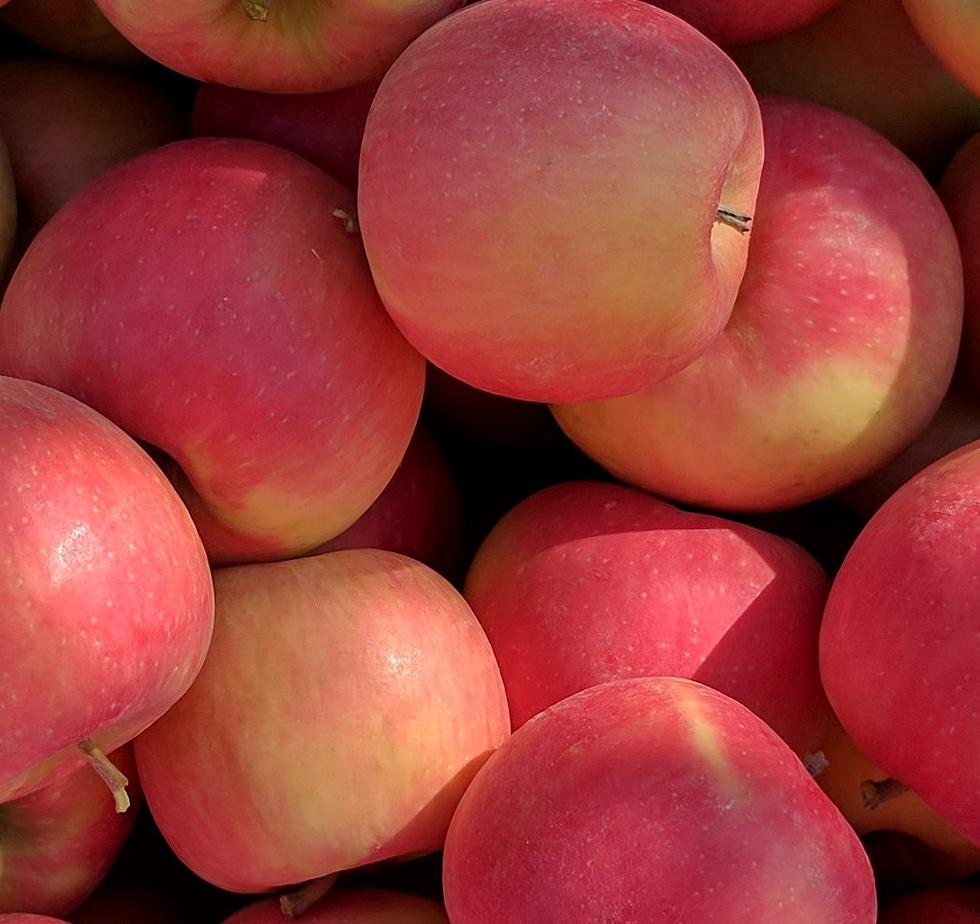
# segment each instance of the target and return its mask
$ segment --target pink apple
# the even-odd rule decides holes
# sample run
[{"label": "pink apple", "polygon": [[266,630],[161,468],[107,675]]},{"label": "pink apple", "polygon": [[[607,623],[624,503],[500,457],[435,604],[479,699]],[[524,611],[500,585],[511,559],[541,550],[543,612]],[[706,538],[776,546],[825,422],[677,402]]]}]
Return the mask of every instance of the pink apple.
[{"label": "pink apple", "polygon": [[360,147],[368,111],[377,89],[377,80],[336,91],[311,94],[274,94],[237,89],[216,84],[201,84],[195,96],[192,118],[193,135],[250,138],[284,147],[305,157],[352,190],[356,189]]},{"label": "pink apple", "polygon": [[386,0],[338,0],[303,4],[299,7],[273,0],[247,0],[230,4],[220,0],[172,0],[166,4],[148,5],[142,0],[95,0],[106,16],[135,46],[170,69],[200,80],[260,91],[296,93],[333,90],[381,77],[393,60],[420,33],[460,5],[460,0],[413,0],[409,3]]},{"label": "pink apple", "polygon": [[353,209],[349,192],[304,159],[273,146],[245,140],[194,139],[169,145],[118,166],[79,194],[42,229],[18,266],[0,311],[0,370],[68,391],[105,414],[137,438],[156,447],[176,461],[170,468],[215,563],[301,554],[345,530],[372,504],[396,469],[414,431],[424,380],[424,363],[392,326],[376,296],[359,241],[332,212]]},{"label": "pink apple", "polygon": [[928,50],[913,27],[900,0],[843,0],[814,22],[781,37],[736,49],[732,55],[759,94],[789,95],[832,107],[854,116],[882,133],[932,176],[941,171],[957,147],[980,125],[980,100],[959,84]]},{"label": "pink apple", "polygon": [[960,373],[976,389],[980,389],[980,214],[980,134],[976,134],[953,158],[940,182],[939,191],[954,224],[960,243],[964,265],[966,301],[963,341],[960,358]]},{"label": "pink apple", "polygon": [[739,0],[658,0],[658,6],[684,19],[721,46],[726,48],[760,40],[787,32],[815,18],[840,0]]},{"label": "pink apple", "polygon": [[49,58],[34,58],[0,63],[0,129],[9,147],[20,208],[20,233],[25,242],[66,202],[92,180],[116,164],[182,136],[186,117],[177,105],[146,79],[134,73]]},{"label": "pink apple", "polygon": [[[450,924],[441,905],[427,898],[372,888],[360,888],[329,893],[326,897],[301,915],[302,924]],[[225,924],[283,924],[284,918],[277,899],[266,899],[249,906],[226,919]]]},{"label": "pink apple", "polygon": [[108,64],[121,65],[140,64],[146,60],[105,18],[93,0],[12,0],[4,10],[1,18],[6,23],[38,45],[60,56]]},{"label": "pink apple", "polygon": [[[117,813],[112,795],[96,774],[88,767],[82,767],[63,779],[16,800],[0,805],[0,855],[4,859],[0,871],[0,912],[27,911],[40,914],[67,915],[77,907],[105,877],[131,831],[136,815],[134,810]],[[129,798],[137,805],[140,795],[131,746],[127,746],[108,755],[112,764],[129,779]]]},{"label": "pink apple", "polygon": [[819,680],[817,646],[820,622],[829,582],[822,569],[805,551],[787,540],[717,517],[685,512],[631,488],[595,482],[573,482],[544,489],[517,505],[492,530],[477,553],[466,578],[465,595],[491,641],[503,677],[514,728],[569,695],[606,681],[637,676],[669,675],[696,679],[737,699],[767,721],[802,757],[816,751],[832,718]]},{"label": "pink apple", "polygon": [[447,577],[454,577],[461,564],[462,540],[461,499],[448,461],[437,443],[428,431],[420,427],[416,431],[401,463],[379,498],[351,527],[310,554],[343,549],[374,548],[397,552],[422,562]]},{"label": "pink apple", "polygon": [[769,99],[763,102],[766,155],[748,268],[729,325],[704,354],[679,373],[638,394],[614,400],[557,406],[554,413],[566,433],[591,457],[624,481],[678,500],[719,509],[755,511],[792,507],[835,491],[877,469],[904,448],[930,421],[949,385],[962,326],[963,284],[959,249],[947,214],[920,172],[881,136],[849,117],[802,101]]},{"label": "pink apple", "polygon": [[980,889],[975,886],[951,886],[951,887],[928,889],[912,893],[900,899],[886,908],[880,917],[880,924],[980,924]]},{"label": "pink apple", "polygon": [[757,102],[740,73],[720,50],[684,22],[640,0],[603,0],[570,6],[545,0],[484,0],[437,24],[411,46],[385,76],[369,114],[360,160],[359,219],[372,271],[385,305],[405,335],[436,366],[471,385],[512,398],[566,401],[625,394],[683,367],[703,351],[727,320],[744,266],[749,238],[719,218],[753,211],[762,154]]},{"label": "pink apple", "polygon": [[225,890],[253,892],[278,888],[370,863],[440,849],[455,804],[478,767],[508,733],[507,707],[499,672],[487,639],[466,603],[447,581],[420,563],[394,553],[352,549],[286,562],[222,569],[215,573],[217,609],[215,637],[199,680],[177,706],[142,735],[136,745],[139,772],[155,821],[177,855],[197,874]]},{"label": "pink apple", "polygon": [[638,678],[607,683],[569,697],[521,727],[484,765],[463,797],[449,829],[444,856],[444,892],[452,924],[581,924],[586,921],[616,921],[660,924],[874,924],[875,896],[870,864],[856,836],[790,750],[761,720],[729,697],[694,682],[675,678]]},{"label": "pink apple", "polygon": [[906,9],[920,35],[942,63],[967,87],[980,97],[980,6],[973,0],[903,0]]},{"label": "pink apple", "polygon": [[977,579],[976,554],[980,539],[980,443],[972,443],[931,465],[897,491],[876,513],[853,545],[834,582],[825,613],[820,642],[821,676],[835,711],[854,742],[885,775],[906,785],[980,847],[980,795],[974,783],[980,773],[980,704],[978,700],[977,665],[980,660],[980,583]]},{"label": "pink apple", "polygon": [[0,376],[0,452],[5,460],[0,475],[0,522],[7,535],[0,561],[0,646],[3,681],[0,696],[0,803],[18,799],[89,761],[107,773],[104,755],[125,743],[166,711],[186,690],[202,665],[213,625],[213,591],[203,547],[184,506],[154,464],[138,446],[110,422],[72,398],[41,385]]}]

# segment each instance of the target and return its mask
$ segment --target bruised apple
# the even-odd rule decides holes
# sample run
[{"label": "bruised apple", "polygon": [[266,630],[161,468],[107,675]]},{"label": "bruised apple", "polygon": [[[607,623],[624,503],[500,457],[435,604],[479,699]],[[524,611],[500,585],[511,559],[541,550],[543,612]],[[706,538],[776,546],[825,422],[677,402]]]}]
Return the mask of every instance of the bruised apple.
[{"label": "bruised apple", "polygon": [[610,682],[579,693],[546,710],[516,731],[482,767],[460,802],[446,838],[443,891],[452,924],[580,924],[584,921],[626,921],[647,924],[874,924],[875,892],[870,864],[854,832],[781,739],[751,712],[721,693],[691,681],[674,678],[640,678]]},{"label": "bruised apple", "polygon": [[726,323],[744,267],[762,155],[758,105],[743,76],[718,48],[681,20],[639,0],[608,0],[570,5],[543,0],[483,0],[440,22],[416,41],[385,75],[368,116],[360,162],[358,217],[372,271],[385,306],[405,335],[433,364],[470,385],[512,398],[542,401],[583,400],[632,392],[681,368],[701,353]]}]

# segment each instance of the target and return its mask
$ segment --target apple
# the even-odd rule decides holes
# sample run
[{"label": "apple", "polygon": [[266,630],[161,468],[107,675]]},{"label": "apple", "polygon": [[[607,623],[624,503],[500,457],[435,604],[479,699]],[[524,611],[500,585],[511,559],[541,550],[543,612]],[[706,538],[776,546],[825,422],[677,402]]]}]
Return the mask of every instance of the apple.
[{"label": "apple", "polygon": [[632,392],[688,364],[714,339],[730,313],[747,254],[746,223],[753,210],[762,156],[758,105],[744,78],[720,50],[686,23],[640,0],[611,0],[570,6],[545,0],[484,0],[439,23],[414,42],[386,74],[369,113],[361,154],[357,213],[372,273],[386,307],[409,341],[438,367],[469,384],[511,398],[541,401],[582,400]]},{"label": "apple", "polygon": [[139,773],[154,820],[178,857],[197,874],[222,889],[239,892],[267,891],[379,861],[440,849],[452,812],[475,770],[509,733],[506,699],[490,645],[465,601],[447,581],[422,564],[395,553],[373,550],[344,550],[292,561],[220,569],[215,573],[216,621],[214,640],[199,679],[180,702],[142,735],[135,746]]},{"label": "apple", "polygon": [[785,33],[810,21],[834,5],[838,0],[718,0],[658,0],[658,6],[684,19],[722,47],[727,48],[768,38]]},{"label": "apple", "polygon": [[372,504],[399,465],[415,426],[424,382],[424,361],[405,343],[379,303],[359,241],[333,213],[352,210],[349,192],[301,157],[273,146],[247,140],[191,139],[156,149],[116,167],[81,192],[39,232],[12,277],[0,311],[0,371],[43,382],[74,395],[174,461],[165,464],[190,509],[212,561],[222,563],[292,556],[306,551],[344,531]]},{"label": "apple", "polygon": [[318,547],[312,554],[343,549],[374,548],[397,552],[422,562],[450,579],[455,577],[461,563],[462,537],[461,498],[448,462],[437,442],[426,429],[418,427],[396,472],[374,504],[351,526],[338,536]]},{"label": "apple", "polygon": [[958,146],[980,125],[980,100],[958,83],[923,44],[900,0],[843,0],[814,22],[777,38],[733,50],[732,56],[760,95],[788,95],[832,107],[855,117],[879,131],[932,177],[941,171]]},{"label": "apple", "polygon": [[10,914],[0,914],[0,924],[69,924],[60,919],[56,919],[51,917],[26,913],[14,913]]},{"label": "apple", "polygon": [[834,720],[819,748],[825,759],[825,768],[815,777],[821,788],[833,801],[855,829],[862,836],[877,832],[891,832],[900,836],[901,852],[894,852],[902,864],[902,885],[918,880],[923,883],[951,882],[964,879],[980,872],[980,849],[910,790],[887,791],[887,776],[863,754],[839,723]]},{"label": "apple", "polygon": [[963,341],[961,350],[959,372],[975,389],[980,390],[980,218],[977,213],[980,208],[980,134],[977,134],[961,148],[951,161],[940,181],[939,192],[952,220],[960,242],[964,266],[966,302]]},{"label": "apple", "polygon": [[148,5],[142,0],[95,0],[107,18],[132,44],[170,69],[202,81],[261,91],[298,93],[334,90],[381,77],[393,60],[419,34],[460,5],[460,0],[413,0],[407,3],[388,0],[343,0],[304,2],[298,6],[265,0],[243,0],[239,3],[228,3],[223,0],[175,0],[166,4]]},{"label": "apple", "polygon": [[[441,905],[431,899],[374,888],[357,888],[332,893],[302,913],[302,924],[450,924]],[[224,924],[283,924],[284,918],[277,899],[266,899],[248,906],[225,920]]]},{"label": "apple", "polygon": [[352,190],[356,189],[360,147],[368,111],[377,89],[377,80],[338,90],[307,94],[276,94],[237,89],[216,84],[201,84],[195,96],[192,115],[192,133],[197,136],[243,137],[270,143],[289,149],[305,157]]},{"label": "apple", "polygon": [[0,521],[6,534],[0,565],[0,649],[4,654],[0,709],[0,803],[10,802],[62,777],[88,761],[114,788],[119,809],[125,807],[124,781],[104,756],[127,742],[162,714],[187,690],[203,662],[213,625],[213,590],[204,550],[188,513],[166,480],[142,449],[109,421],[71,397],[35,383],[0,376],[0,452],[5,460],[0,477]]},{"label": "apple", "polygon": [[146,60],[105,18],[93,0],[13,0],[4,9],[0,19],[36,44],[60,56],[114,65],[129,65],[140,64]]},{"label": "apple", "polygon": [[835,579],[827,603],[820,638],[820,666],[825,689],[842,724],[855,743],[895,785],[906,785],[980,847],[980,796],[974,783],[980,771],[980,716],[975,679],[980,650],[980,587],[976,575],[976,552],[980,539],[980,443],[975,442],[942,458],[908,481],[879,509],[856,540]]},{"label": "apple", "polygon": [[[81,767],[65,778],[11,802],[0,804],[0,912],[27,911],[39,914],[66,915],[73,911],[104,879],[130,833],[136,818],[136,811],[116,812],[113,797],[100,778],[87,767]],[[127,792],[133,803],[138,804],[140,795],[131,746],[127,745],[109,755],[110,762],[131,781]]]},{"label": "apple", "polygon": [[0,62],[0,128],[9,148],[20,211],[20,235],[25,244],[60,207],[91,181],[116,164],[180,137],[185,131],[186,117],[177,104],[139,74],[47,57]]},{"label": "apple", "polygon": [[553,410],[561,426],[579,447],[619,479],[683,502],[725,510],[758,511],[792,507],[839,490],[885,464],[926,427],[950,384],[962,325],[963,281],[959,250],[950,221],[937,196],[914,165],[881,136],[852,118],[813,104],[789,99],[766,99],[762,104],[766,154],[749,262],[731,321],[705,353],[684,370],[637,394],[613,400],[560,405]]},{"label": "apple", "polygon": [[722,518],[685,511],[628,487],[596,482],[573,482],[547,488],[522,501],[495,526],[478,550],[467,575],[464,593],[492,644],[504,682],[514,729],[569,695],[606,681],[637,676],[669,675],[694,679],[734,697],[764,719],[803,757],[816,751],[832,718],[818,673],[817,641],[829,580],[818,564],[793,542]]},{"label": "apple", "polygon": [[880,918],[880,924],[953,924],[980,924],[980,890],[975,886],[962,885],[922,890],[902,897],[884,910]]},{"label": "apple", "polygon": [[746,708],[722,694],[692,681],[675,678],[635,678],[605,683],[569,697],[525,724],[487,760],[462,798],[447,835],[444,858],[444,888],[447,911],[452,924],[580,924],[585,921],[624,921],[669,924],[874,924],[875,892],[870,864],[854,832],[781,739]]},{"label": "apple", "polygon": [[974,93],[980,96],[980,6],[973,0],[903,0],[906,9],[917,30],[925,42],[952,74]]}]

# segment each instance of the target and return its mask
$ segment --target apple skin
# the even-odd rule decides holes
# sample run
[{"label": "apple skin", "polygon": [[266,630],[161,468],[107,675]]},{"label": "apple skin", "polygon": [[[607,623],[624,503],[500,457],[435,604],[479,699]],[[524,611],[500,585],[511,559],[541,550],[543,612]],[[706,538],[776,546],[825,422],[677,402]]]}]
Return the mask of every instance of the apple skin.
[{"label": "apple skin", "polygon": [[820,621],[830,581],[814,559],[792,542],[729,520],[685,511],[631,488],[597,482],[572,482],[544,489],[519,504],[496,525],[475,554],[463,591],[492,644],[506,688],[514,728],[565,697],[603,682],[635,676],[669,675],[694,679],[734,697],[768,722],[801,757],[817,750],[832,719],[820,682],[817,649]]},{"label": "apple skin", "polygon": [[73,911],[103,880],[132,830],[140,800],[140,791],[131,747],[127,745],[111,754],[109,759],[130,780],[127,789],[133,806],[124,813],[116,813],[112,795],[100,778],[86,765],[63,779],[12,802],[0,805],[0,912],[27,911],[38,914],[66,915]]},{"label": "apple skin", "polygon": [[909,790],[873,808],[867,807],[862,796],[862,785],[866,780],[881,781],[888,777],[855,744],[838,721],[833,721],[819,749],[826,759],[826,766],[816,778],[819,785],[861,836],[876,832],[893,832],[902,836],[903,849],[898,856],[903,867],[901,880],[904,888],[911,882],[930,884],[962,880],[980,872],[980,847],[975,845],[913,792]]},{"label": "apple skin", "polygon": [[361,152],[358,215],[368,258],[383,301],[403,333],[433,364],[470,385],[515,399],[565,402],[631,392],[684,366],[703,350],[726,322],[745,263],[748,237],[716,221],[719,203],[752,214],[762,157],[758,105],[744,78],[719,49],[682,21],[639,0],[602,0],[568,7],[545,0],[483,0],[436,25],[412,45],[386,74],[369,113]]},{"label": "apple skin", "polygon": [[[371,888],[357,888],[330,893],[302,914],[303,924],[450,924],[442,906],[433,900],[418,896]],[[249,906],[226,919],[224,924],[283,924],[284,918],[277,899],[266,899]]]},{"label": "apple skin", "polygon": [[682,371],[635,396],[554,407],[559,424],[586,454],[623,481],[683,502],[724,510],[762,511],[793,507],[831,493],[874,471],[898,453],[929,423],[951,381],[962,324],[963,282],[959,250],[948,215],[918,169],[882,137],[855,120],[826,108],[788,98],[762,100],[766,155],[747,271],[729,325],[701,357]]},{"label": "apple skin", "polygon": [[980,846],[980,798],[973,783],[980,772],[980,710],[977,705],[975,680],[980,653],[980,589],[975,566],[980,530],[980,443],[975,442],[942,458],[906,483],[879,509],[856,540],[835,579],[827,603],[820,638],[821,677],[833,708],[856,745],[888,776],[903,782],[975,844]]},{"label": "apple skin", "polygon": [[113,166],[147,150],[175,140],[186,133],[186,114],[169,98],[139,74],[50,58],[14,60],[0,64],[0,127],[9,148],[20,211],[20,238],[26,243],[49,218],[87,184]]},{"label": "apple skin", "polygon": [[223,569],[215,573],[217,612],[214,640],[198,682],[176,707],[144,733],[135,745],[140,778],[155,821],[178,857],[199,876],[230,892],[260,892],[383,860],[440,849],[453,809],[477,768],[509,732],[506,698],[490,645],[467,604],[447,581],[420,563],[394,553],[372,550],[344,550],[292,561]]},{"label": "apple skin", "polygon": [[304,156],[351,190],[356,189],[359,155],[367,114],[377,89],[378,81],[370,82],[330,92],[310,94],[273,94],[238,89],[216,84],[201,84],[195,96],[191,120],[192,135],[248,138],[277,145]]},{"label": "apple skin", "polygon": [[915,27],[927,45],[950,72],[976,95],[980,96],[980,6],[973,0],[903,0],[906,9]]},{"label": "apple skin", "polygon": [[373,288],[360,243],[331,212],[337,207],[351,209],[350,194],[323,172],[291,152],[247,140],[193,139],[165,146],[120,165],[83,190],[39,232],[13,275],[0,311],[0,371],[47,383],[76,396],[176,462],[166,465],[190,510],[213,563],[285,557],[305,552],[345,530],[373,503],[398,466],[415,428],[424,382],[424,363],[388,320]]},{"label": "apple skin", "polygon": [[463,526],[460,494],[448,462],[437,442],[426,429],[418,427],[396,472],[374,504],[348,529],[309,554],[345,549],[375,548],[399,553],[422,562],[452,581],[461,567]]},{"label": "apple skin", "polygon": [[960,355],[959,372],[976,390],[980,390],[980,216],[980,134],[976,134],[962,147],[952,159],[941,179],[938,187],[940,195],[950,215],[960,243],[964,265],[965,297],[964,329]]},{"label": "apple skin", "polygon": [[27,913],[14,913],[10,914],[0,914],[0,924],[69,924],[61,919]]},{"label": "apple skin", "polygon": [[980,888],[964,885],[922,890],[903,897],[886,908],[881,914],[879,924],[945,924],[980,924]]},{"label": "apple skin", "polygon": [[213,590],[204,550],[186,510],[162,474],[138,445],[102,416],[70,397],[34,383],[0,376],[0,447],[5,461],[0,478],[0,524],[17,538],[6,542],[0,564],[0,649],[4,654],[4,684],[0,693],[0,803],[11,801],[69,773],[87,760],[77,745],[89,737],[106,754],[121,746],[162,714],[186,691],[203,662],[213,626]]},{"label": "apple skin", "polygon": [[789,31],[811,21],[840,0],[770,0],[659,0],[658,6],[684,19],[724,49],[773,37]]},{"label": "apple skin", "polygon": [[379,78],[411,40],[459,6],[461,0],[417,0],[407,3],[384,0],[342,0],[338,2],[296,5],[258,0],[251,7],[257,12],[264,8],[268,21],[253,18],[242,3],[227,4],[224,0],[172,0],[166,4],[148,5],[142,0],[96,0],[108,20],[135,46],[166,67],[201,81],[266,92],[299,93],[334,90]]},{"label": "apple skin", "polygon": [[134,65],[146,62],[146,58],[131,45],[106,19],[93,0],[12,0],[0,16],[4,22],[36,44],[60,56],[113,65]]},{"label": "apple skin", "polygon": [[732,56],[759,95],[788,95],[831,107],[856,117],[883,134],[919,165],[933,179],[942,170],[954,152],[980,124],[980,100],[954,80],[924,44],[910,21],[900,0],[843,0],[814,22],[777,38],[733,50]]},{"label": "apple skin", "polygon": [[856,835],[785,744],[756,715],[722,694],[687,679],[636,678],[607,683],[576,694],[545,711],[517,730],[483,766],[462,798],[447,835],[444,857],[444,888],[447,911],[452,924],[533,924],[580,924],[584,921],[639,922],[646,924],[874,924],[875,892],[870,865]]}]

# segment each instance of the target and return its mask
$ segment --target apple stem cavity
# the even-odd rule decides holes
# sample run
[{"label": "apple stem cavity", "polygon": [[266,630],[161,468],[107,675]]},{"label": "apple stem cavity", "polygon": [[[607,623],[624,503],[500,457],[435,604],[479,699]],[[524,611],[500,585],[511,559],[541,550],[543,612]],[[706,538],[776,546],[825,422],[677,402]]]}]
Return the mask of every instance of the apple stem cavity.
[{"label": "apple stem cavity", "polygon": [[334,873],[308,882],[296,891],[282,895],[279,900],[281,912],[285,918],[292,920],[299,917],[331,889],[339,874]]},{"label": "apple stem cavity", "polygon": [[131,803],[126,788],[129,782],[128,778],[113,764],[102,750],[95,745],[91,738],[87,738],[78,745],[90,764],[112,793],[117,813],[125,813],[129,808]]},{"label": "apple stem cavity", "polygon": [[861,785],[861,792],[865,809],[872,810],[900,796],[908,791],[908,787],[899,781],[891,778],[878,781],[866,780]]},{"label": "apple stem cavity", "polygon": [[752,217],[748,214],[738,209],[723,205],[719,205],[716,211],[716,216],[715,221],[729,226],[733,228],[742,234],[750,232],[750,224]]},{"label": "apple stem cavity", "polygon": [[260,22],[267,22],[269,18],[271,0],[241,0],[241,7],[250,20]]}]

